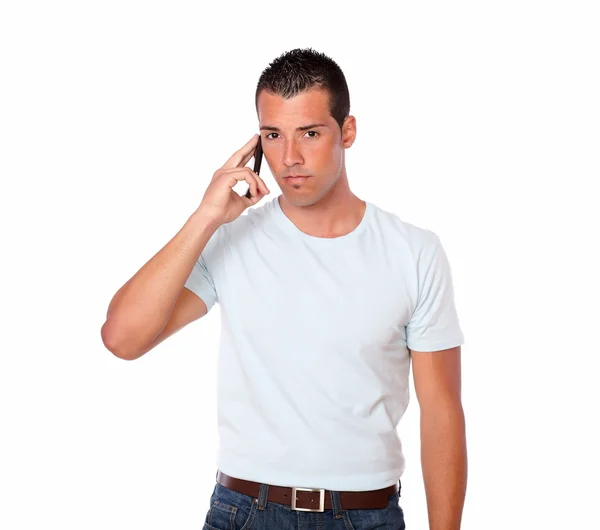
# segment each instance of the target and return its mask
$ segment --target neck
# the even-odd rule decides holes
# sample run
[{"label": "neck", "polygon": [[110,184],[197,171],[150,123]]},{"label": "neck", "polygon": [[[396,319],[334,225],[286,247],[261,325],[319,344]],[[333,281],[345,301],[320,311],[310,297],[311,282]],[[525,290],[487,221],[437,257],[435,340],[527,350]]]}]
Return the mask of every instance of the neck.
[{"label": "neck", "polygon": [[351,233],[360,223],[365,213],[366,203],[351,192],[347,179],[342,175],[334,187],[317,202],[305,205],[292,203],[282,193],[278,198],[280,206],[283,212],[296,226],[301,231],[311,236],[328,238],[339,237]]}]

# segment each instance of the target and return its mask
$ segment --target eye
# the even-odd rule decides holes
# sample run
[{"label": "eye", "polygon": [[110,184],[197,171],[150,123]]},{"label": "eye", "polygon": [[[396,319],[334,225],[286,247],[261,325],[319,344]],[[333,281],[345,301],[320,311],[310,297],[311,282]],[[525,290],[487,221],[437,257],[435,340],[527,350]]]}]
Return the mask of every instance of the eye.
[{"label": "eye", "polygon": [[[306,134],[311,134],[313,135],[308,137],[312,138],[315,138],[319,136],[321,134],[316,131],[307,131]],[[266,139],[270,140],[274,140],[276,138],[270,136],[273,135],[278,135],[278,133],[274,132],[273,132],[266,135]]]}]

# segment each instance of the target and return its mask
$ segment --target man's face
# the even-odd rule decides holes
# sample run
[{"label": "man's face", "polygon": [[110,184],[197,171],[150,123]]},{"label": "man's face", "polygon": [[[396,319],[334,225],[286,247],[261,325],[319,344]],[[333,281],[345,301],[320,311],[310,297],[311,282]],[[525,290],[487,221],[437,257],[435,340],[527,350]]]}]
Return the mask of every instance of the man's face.
[{"label": "man's face", "polygon": [[[272,173],[286,198],[289,202],[298,206],[307,206],[316,203],[334,187],[342,173],[345,179],[344,150],[353,143],[355,131],[353,117],[348,117],[344,123],[343,135],[337,123],[329,113],[329,99],[328,92],[318,89],[311,89],[289,99],[263,91],[259,95],[257,104],[260,130],[264,155]],[[287,179],[288,175],[306,176],[310,177],[297,181]]]}]

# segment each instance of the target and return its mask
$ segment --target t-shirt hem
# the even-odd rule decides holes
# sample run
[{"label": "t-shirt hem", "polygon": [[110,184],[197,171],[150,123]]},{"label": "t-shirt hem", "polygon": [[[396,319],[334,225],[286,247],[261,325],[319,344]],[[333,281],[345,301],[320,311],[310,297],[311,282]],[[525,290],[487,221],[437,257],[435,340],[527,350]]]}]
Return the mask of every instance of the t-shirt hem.
[{"label": "t-shirt hem", "polygon": [[425,352],[434,351],[438,351],[448,349],[459,346],[462,346],[465,342],[464,338],[459,337],[451,340],[447,340],[434,342],[419,342],[415,344],[413,343],[406,346],[411,350]]},{"label": "t-shirt hem", "polygon": [[404,471],[404,465],[397,467],[391,467],[383,472],[376,472],[368,475],[352,473],[345,475],[341,473],[335,476],[330,472],[326,472],[321,476],[307,475],[299,471],[295,473],[289,471],[279,472],[274,465],[261,469],[254,466],[250,468],[247,462],[240,463],[232,459],[217,459],[219,470],[227,475],[246,480],[278,486],[289,487],[323,488],[330,491],[368,491],[382,489],[398,483]]},{"label": "t-shirt hem", "polygon": [[183,286],[198,296],[206,305],[208,310],[210,310],[216,301],[213,294],[212,294],[209,286],[201,286],[199,287],[191,282],[186,282]]}]

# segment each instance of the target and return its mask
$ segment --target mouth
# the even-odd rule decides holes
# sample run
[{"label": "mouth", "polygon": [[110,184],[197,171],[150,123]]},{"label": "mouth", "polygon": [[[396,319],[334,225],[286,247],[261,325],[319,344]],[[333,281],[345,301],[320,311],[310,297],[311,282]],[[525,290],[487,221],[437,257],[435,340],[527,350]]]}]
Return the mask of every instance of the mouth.
[{"label": "mouth", "polygon": [[283,178],[309,178],[309,176],[308,175],[290,174],[291,175],[287,175]]},{"label": "mouth", "polygon": [[285,177],[284,176],[284,180],[287,184],[298,185],[296,184],[301,184],[308,180],[311,176],[295,175],[289,175]]}]

